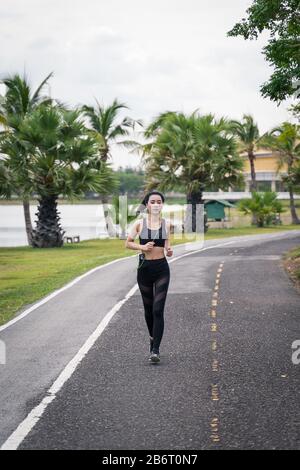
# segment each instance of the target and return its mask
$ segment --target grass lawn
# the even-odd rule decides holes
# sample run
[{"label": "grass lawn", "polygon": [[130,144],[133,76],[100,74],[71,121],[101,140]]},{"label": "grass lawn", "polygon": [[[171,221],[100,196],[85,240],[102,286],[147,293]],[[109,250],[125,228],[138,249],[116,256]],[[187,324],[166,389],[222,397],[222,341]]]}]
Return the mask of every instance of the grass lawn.
[{"label": "grass lawn", "polygon": [[[113,239],[95,239],[73,244],[65,244],[62,248],[38,249],[25,246],[19,247],[0,248],[0,325],[12,319],[19,310],[31,304],[64,285],[71,280],[95,267],[116,259],[134,255],[139,252],[125,248],[125,240]],[[289,225],[279,227],[261,228],[250,227],[219,229],[210,229],[206,235],[205,239],[218,239],[224,237],[273,232],[292,229],[299,229],[300,226]],[[171,244],[175,245],[190,240],[184,239],[171,240]]]},{"label": "grass lawn", "polygon": [[283,260],[283,265],[291,279],[294,281],[295,285],[299,290],[300,293],[300,245],[298,248],[291,250],[284,255]]}]

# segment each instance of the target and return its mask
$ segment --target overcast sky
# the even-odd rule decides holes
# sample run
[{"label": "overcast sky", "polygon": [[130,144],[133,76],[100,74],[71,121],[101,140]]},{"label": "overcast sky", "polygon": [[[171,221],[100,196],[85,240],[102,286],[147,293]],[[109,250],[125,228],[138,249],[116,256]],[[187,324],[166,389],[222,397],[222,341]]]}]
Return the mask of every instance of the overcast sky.
[{"label": "overcast sky", "polygon": [[[292,117],[286,110],[292,101],[288,100],[278,107],[275,103],[260,96],[259,87],[270,76],[272,69],[265,61],[261,52],[269,35],[264,34],[256,41],[226,37],[226,32],[245,16],[247,7],[253,3],[248,0],[154,0],[150,1],[136,0],[123,1],[119,0],[10,0],[0,5],[0,77],[17,72],[21,74],[25,71],[34,89],[53,70],[55,75],[50,79],[51,96],[73,105],[84,104],[95,104],[95,96],[103,105],[110,105],[115,97],[131,108],[120,113],[121,118],[128,115],[135,119],[143,119],[146,125],[159,113],[167,110],[191,112],[198,108],[200,113],[213,113],[218,117],[223,115],[239,120],[245,112],[253,114],[262,132]],[[138,165],[140,157],[113,147],[113,167]]]}]

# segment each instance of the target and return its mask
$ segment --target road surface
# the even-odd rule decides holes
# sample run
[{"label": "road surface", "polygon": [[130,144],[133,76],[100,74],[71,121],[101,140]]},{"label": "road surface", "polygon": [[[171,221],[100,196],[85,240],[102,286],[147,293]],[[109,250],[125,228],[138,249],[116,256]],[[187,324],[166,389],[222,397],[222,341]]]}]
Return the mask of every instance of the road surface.
[{"label": "road surface", "polygon": [[[300,244],[300,230],[271,234],[246,236],[206,241],[203,249],[193,252],[175,246],[174,258],[169,258],[171,278],[165,309],[165,329],[160,349],[161,364],[148,364],[148,338],[139,289],[132,289],[136,282],[136,256],[107,265],[83,278],[13,324],[0,331],[0,339],[6,344],[6,364],[0,364],[1,410],[0,442],[3,449],[230,449],[300,449],[300,366],[292,362],[292,343],[300,338],[300,295],[280,264],[282,253]],[[99,326],[109,311],[113,314],[106,326]],[[85,344],[86,348],[80,356],[78,352]]]}]

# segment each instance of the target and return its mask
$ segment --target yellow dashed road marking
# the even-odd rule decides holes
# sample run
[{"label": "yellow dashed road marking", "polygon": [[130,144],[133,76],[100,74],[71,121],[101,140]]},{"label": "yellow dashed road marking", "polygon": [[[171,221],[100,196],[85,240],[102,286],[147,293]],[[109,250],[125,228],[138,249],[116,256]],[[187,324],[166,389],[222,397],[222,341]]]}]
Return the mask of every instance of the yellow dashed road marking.
[{"label": "yellow dashed road marking", "polygon": [[[220,266],[217,271],[214,290],[211,302],[211,306],[210,315],[214,320],[211,324],[211,332],[214,333],[218,331],[218,325],[216,319],[217,315],[216,308],[218,304],[218,295],[220,279],[224,263],[224,261],[218,265]],[[217,414],[218,409],[214,409],[214,416],[211,420],[210,425],[211,435],[210,433],[210,438],[213,443],[219,443],[221,439],[220,434],[220,427],[219,418]],[[216,339],[212,339],[211,348],[214,355],[212,362],[212,371],[217,375],[219,371],[219,362],[215,355],[217,348],[217,343]],[[214,404],[214,407],[216,407],[220,399],[220,394],[219,387],[218,383],[214,382],[211,386],[211,399]],[[215,382],[218,376],[215,375]]]}]

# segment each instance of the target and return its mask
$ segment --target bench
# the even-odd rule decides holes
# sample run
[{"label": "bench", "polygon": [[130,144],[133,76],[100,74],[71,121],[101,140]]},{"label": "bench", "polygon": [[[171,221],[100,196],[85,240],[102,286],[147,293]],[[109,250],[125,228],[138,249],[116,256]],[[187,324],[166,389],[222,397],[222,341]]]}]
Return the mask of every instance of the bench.
[{"label": "bench", "polygon": [[80,236],[78,235],[73,236],[75,235],[71,236],[64,236],[64,241],[67,243],[79,243],[80,241]]}]

